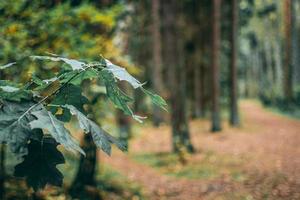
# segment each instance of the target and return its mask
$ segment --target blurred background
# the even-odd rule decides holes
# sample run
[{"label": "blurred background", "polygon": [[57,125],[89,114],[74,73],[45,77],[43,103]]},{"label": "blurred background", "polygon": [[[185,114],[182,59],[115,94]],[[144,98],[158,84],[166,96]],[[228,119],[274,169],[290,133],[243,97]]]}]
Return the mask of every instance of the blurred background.
[{"label": "blurred background", "polygon": [[[142,82],[145,82],[145,87],[161,95],[168,103],[168,113],[150,105],[150,101],[139,91],[134,91],[125,84],[121,85],[122,89],[134,97],[133,110],[140,115],[148,117],[144,124],[139,124],[116,109],[102,97],[106,90],[101,86],[93,85],[92,89],[84,85],[82,91],[88,95],[98,93],[91,115],[106,130],[127,143],[129,147],[128,153],[122,153],[115,149],[111,158],[97,151],[90,138],[82,137],[82,146],[92,156],[82,157],[65,152],[67,164],[59,166],[65,176],[63,188],[48,187],[34,196],[35,199],[216,199],[300,199],[300,14],[300,0],[294,0],[27,0],[18,0],[10,1],[0,0],[0,64],[18,61],[22,61],[22,65],[0,72],[1,80],[10,79],[19,82],[27,82],[34,73],[44,78],[56,72],[56,65],[34,64],[26,59],[29,55],[44,55],[48,52],[75,59],[90,61],[98,61],[101,55],[125,68]],[[28,189],[24,181],[12,177],[14,159],[2,144],[0,158],[0,199],[29,199],[33,191]],[[69,128],[76,134],[79,130],[71,123]]]}]

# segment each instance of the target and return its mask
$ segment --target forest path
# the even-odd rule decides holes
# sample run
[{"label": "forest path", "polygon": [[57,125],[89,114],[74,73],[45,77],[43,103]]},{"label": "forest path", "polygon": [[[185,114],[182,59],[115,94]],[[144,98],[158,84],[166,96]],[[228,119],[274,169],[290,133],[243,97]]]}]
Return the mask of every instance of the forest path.
[{"label": "forest path", "polygon": [[[238,157],[246,155],[247,159],[247,166],[241,166],[244,170],[252,172],[255,176],[259,174],[278,172],[286,175],[289,181],[298,187],[300,179],[300,149],[298,145],[300,144],[300,121],[276,114],[265,109],[257,102],[247,100],[241,101],[240,105],[242,124],[240,128],[230,128],[227,123],[223,123],[223,131],[219,133],[213,134],[209,131],[210,125],[209,120],[195,120],[190,123],[190,127],[192,140],[197,152],[188,159],[195,160],[200,159],[204,151],[213,151],[219,154],[230,155]],[[115,151],[112,157],[101,156],[104,161],[109,164],[131,180],[139,183],[143,186],[145,195],[152,199],[214,199],[224,193],[236,190],[241,191],[245,189],[245,185],[229,180],[224,177],[212,180],[197,180],[181,179],[164,175],[149,166],[137,162],[133,160],[131,155],[147,152],[148,153],[169,152],[171,149],[171,140],[170,127],[166,126],[155,128],[148,126],[139,129],[140,136],[132,140],[130,146],[130,153],[127,155]],[[253,183],[252,187],[256,187],[258,183]],[[290,191],[288,187],[285,191]]]}]

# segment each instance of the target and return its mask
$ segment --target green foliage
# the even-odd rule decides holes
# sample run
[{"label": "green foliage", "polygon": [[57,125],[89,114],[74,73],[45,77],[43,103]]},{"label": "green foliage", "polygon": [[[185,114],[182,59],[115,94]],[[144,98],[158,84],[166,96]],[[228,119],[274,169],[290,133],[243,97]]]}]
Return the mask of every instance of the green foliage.
[{"label": "green foliage", "polygon": [[32,97],[32,95],[30,91],[18,88],[18,84],[16,84],[12,82],[4,80],[0,80],[0,98],[12,101],[16,101],[20,102],[22,99],[26,100],[30,100]]},{"label": "green foliage", "polygon": [[56,167],[56,165],[65,163],[65,160],[61,152],[56,149],[58,144],[53,138],[47,137],[43,137],[42,142],[31,140],[28,146],[28,155],[24,156],[24,160],[21,164],[16,165],[14,175],[17,177],[24,177],[28,185],[32,186],[35,191],[46,186],[46,184],[49,184],[57,186],[62,186],[63,178],[62,174]]},{"label": "green foliage", "polygon": [[106,92],[108,97],[116,107],[122,110],[125,114],[129,115],[133,115],[133,113],[127,103],[132,102],[133,100],[133,99],[129,97],[121,91],[118,87],[114,77],[113,74],[106,70],[104,70],[99,73],[101,77],[101,78],[104,83],[106,87]]},{"label": "green foliage", "polygon": [[0,66],[0,70],[3,69],[9,68],[11,66],[17,63],[15,62],[10,63],[6,64],[7,65]]},{"label": "green foliage", "polygon": [[114,77],[121,81],[126,81],[131,84],[134,88],[135,90],[143,85],[136,79],[127,72],[126,69],[120,67],[111,63],[109,60],[105,59],[106,65],[106,70],[112,73]]},{"label": "green foliage", "polygon": [[[48,134],[67,149],[81,151],[78,145],[64,125],[72,119],[68,106],[72,106],[78,110],[77,116],[81,116],[79,122],[87,125],[94,133],[93,137],[97,145],[107,153],[111,153],[111,144],[116,144],[121,150],[125,150],[125,146],[87,118],[84,105],[88,106],[93,95],[92,87],[100,82],[110,85],[100,77],[104,68],[111,70],[107,62],[111,63],[103,58],[99,58],[99,51],[108,58],[113,58],[118,64],[126,65],[120,55],[121,50],[113,42],[112,35],[117,23],[117,18],[124,12],[123,3],[117,4],[109,8],[101,9],[88,2],[74,6],[68,1],[64,1],[58,4],[50,1],[0,1],[0,21],[1,25],[0,34],[0,41],[1,45],[0,60],[1,79],[8,79],[12,81],[0,80],[0,99],[1,103],[0,118],[0,141],[5,142],[15,154],[19,158],[27,154],[26,160],[30,157],[37,156],[39,152],[28,152],[29,141],[34,140],[37,144],[42,144],[42,139],[36,135],[43,134]],[[109,92],[110,96],[117,95],[131,99],[119,89],[118,85],[114,81],[113,89],[120,92]],[[53,184],[49,178],[44,181],[36,180],[39,184],[27,181],[33,187],[42,187],[48,183]],[[128,106],[128,110],[124,112],[141,121]],[[68,58],[49,53],[45,56],[41,55],[43,52],[55,52],[72,58]],[[76,60],[79,56],[93,60],[97,59],[97,62],[89,62],[85,60]],[[115,80],[121,77],[110,72],[112,76],[109,81]],[[30,177],[29,171],[24,169],[22,177]],[[117,66],[128,78],[130,74],[122,68]],[[39,167],[38,159],[31,161]],[[54,172],[49,171],[49,176],[55,176]],[[41,175],[36,179],[43,179]],[[117,101],[112,101],[116,106]],[[39,55],[31,56],[28,60],[29,55]]]},{"label": "green foliage", "polygon": [[73,70],[78,70],[83,69],[83,68],[85,64],[85,63],[72,59],[69,59],[61,57],[56,56],[53,54],[50,54],[55,56],[31,56],[31,58],[36,59],[44,60],[57,61],[62,61],[69,65]]},{"label": "green foliage", "polygon": [[91,133],[91,134],[96,145],[109,155],[111,154],[111,144],[116,144],[119,149],[123,151],[125,151],[127,148],[124,144],[113,137],[107,133],[102,129],[94,122],[89,119],[81,112],[75,107],[71,105],[66,105],[66,107],[70,109],[71,113],[76,116],[79,122],[80,127],[83,129],[85,133]]},{"label": "green foliage", "polygon": [[[106,95],[116,107],[122,110],[125,114],[130,115],[137,121],[142,122],[143,117],[136,116],[128,104],[134,100],[122,91],[117,84],[117,80],[126,81],[133,86],[134,89],[141,88],[145,94],[149,95],[154,103],[164,109],[166,109],[166,102],[160,97],[142,88],[142,84],[124,69],[101,57],[99,62],[94,62],[88,63],[61,57],[52,54],[49,56],[34,56],[35,59],[51,61],[61,61],[70,66],[69,68],[63,67],[59,67],[58,76],[43,80],[34,75],[29,82],[20,87],[16,83],[8,81],[1,81],[1,94],[0,99],[2,103],[0,114],[0,141],[7,143],[18,157],[23,157],[24,159],[22,163],[16,166],[15,175],[26,178],[28,184],[36,190],[43,187],[47,184],[61,185],[62,176],[55,166],[63,162],[62,156],[56,148],[57,144],[64,146],[64,148],[73,152],[77,151],[84,154],[77,141],[72,137],[70,132],[64,125],[71,120],[71,114],[77,117],[80,127],[87,133],[91,133],[93,140],[97,146],[110,156],[111,152],[111,145],[115,144],[120,150],[125,151],[127,147],[121,142],[116,139],[101,128],[94,122],[87,117],[84,109],[84,105],[88,105],[89,101],[82,93],[82,84],[83,80],[100,79],[102,83],[106,86]],[[14,93],[19,92],[14,96],[4,95],[4,93]],[[29,95],[17,95],[19,94],[27,93]],[[90,81],[89,84],[96,81]]]},{"label": "green foliage", "polygon": [[0,141],[7,143],[10,147],[11,151],[17,155],[17,157],[21,157],[25,154],[27,154],[27,143],[33,132],[30,128],[28,123],[31,117],[27,116],[21,119],[20,118],[24,112],[30,108],[35,102],[29,101],[16,102],[6,101],[2,101],[1,105],[0,116]]},{"label": "green foliage", "polygon": [[[88,79],[92,79],[97,77],[97,73],[93,70],[92,69],[88,69],[84,71],[78,75],[73,79],[71,80],[73,81],[70,81],[71,84],[76,85],[80,85],[84,80]],[[62,78],[61,82],[64,83],[66,82],[78,72],[75,71],[72,71],[62,74]]]},{"label": "green foliage", "polygon": [[149,91],[141,87],[142,91],[150,97],[152,102],[157,106],[165,110],[166,112],[167,110],[167,104],[165,100],[160,96]]},{"label": "green foliage", "polygon": [[[72,105],[79,109],[82,112],[84,112],[83,106],[89,102],[87,98],[86,97],[82,95],[82,90],[80,87],[70,84],[68,84],[58,92],[55,99],[51,102],[51,104],[56,105]],[[68,108],[64,107],[62,107],[63,111],[62,114],[57,114],[57,118],[63,121],[69,121],[71,117],[71,114]],[[58,111],[58,108],[57,107],[53,107],[51,110],[54,114]]]},{"label": "green foliage", "polygon": [[[1,46],[0,57],[0,70],[4,68],[9,68],[3,74],[8,76],[15,73],[19,75],[10,78],[18,81],[28,79],[28,73],[23,72],[35,73],[39,76],[46,76],[42,78],[47,80],[47,76],[53,76],[53,71],[48,69],[55,69],[58,63],[49,63],[49,65],[43,65],[38,61],[33,65],[28,59],[24,59],[31,55],[39,55],[46,52],[53,52],[73,58],[79,57],[93,59],[98,58],[100,52],[108,58],[114,58],[120,61],[121,59],[119,47],[114,46],[112,34],[116,27],[118,18],[124,11],[124,5],[121,3],[116,3],[109,8],[98,8],[89,2],[85,1],[76,6],[72,6],[69,0],[60,2],[31,0],[33,1],[16,0],[18,1],[0,1],[0,21],[1,25],[0,34],[0,42]],[[16,65],[15,61],[21,62],[25,65],[21,68],[11,67]],[[63,57],[56,59],[65,64]],[[65,66],[70,67],[67,63]],[[10,63],[7,65],[3,64]]]},{"label": "green foliage", "polygon": [[69,131],[65,128],[63,122],[59,121],[52,113],[48,111],[44,108],[40,109],[42,110],[35,111],[30,114],[34,115],[37,119],[32,121],[29,123],[32,130],[33,129],[43,129],[48,131],[56,141],[63,145],[65,148],[71,151],[77,151],[83,154],[84,154],[84,152],[70,135]]}]

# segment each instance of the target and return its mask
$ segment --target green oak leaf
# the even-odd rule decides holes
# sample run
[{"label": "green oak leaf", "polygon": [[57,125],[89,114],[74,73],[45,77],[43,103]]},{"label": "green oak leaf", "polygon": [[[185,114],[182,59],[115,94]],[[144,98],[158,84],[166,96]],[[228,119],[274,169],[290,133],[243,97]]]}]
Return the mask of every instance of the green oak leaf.
[{"label": "green oak leaf", "polygon": [[25,90],[21,88],[18,87],[18,84],[5,80],[0,80],[0,99],[19,102],[22,100],[29,100],[32,98],[32,94],[29,90]]},{"label": "green oak leaf", "polygon": [[43,85],[47,83],[45,82],[37,76],[34,74],[33,74],[31,78],[32,82],[39,86],[42,86]]},{"label": "green oak leaf", "polygon": [[72,114],[76,116],[79,122],[80,127],[84,130],[85,133],[91,133],[91,134],[96,145],[109,155],[111,154],[111,144],[115,144],[120,150],[125,151],[127,148],[124,143],[123,143],[112,136],[102,129],[94,122],[89,119],[75,107],[71,105],[66,105],[70,110]]},{"label": "green oak leaf", "polygon": [[19,164],[15,166],[14,176],[18,177],[25,178],[28,185],[32,187],[36,191],[42,189],[48,184],[56,186],[62,186],[63,180],[63,176],[61,172],[56,168],[56,165],[65,163],[65,160],[61,152],[56,149],[58,144],[53,138],[44,136],[43,141],[35,140],[30,140],[28,147],[28,155],[24,156],[24,160]]},{"label": "green oak leaf", "polygon": [[128,73],[126,69],[116,65],[110,62],[109,60],[105,59],[106,65],[105,71],[106,70],[107,70],[113,74],[115,78],[116,78],[121,81],[127,81],[129,83],[136,89],[142,86],[143,84],[131,75]]},{"label": "green oak leaf", "polygon": [[9,146],[12,152],[16,154],[19,158],[26,154],[27,154],[27,145],[28,139],[35,133],[30,128],[28,123],[33,119],[32,116],[28,115],[25,116],[21,119],[19,119],[31,106],[35,104],[35,102],[27,101],[23,101],[18,103],[9,101],[3,101],[0,110],[0,142],[6,142]]},{"label": "green oak leaf", "polygon": [[62,57],[54,56],[31,56],[31,58],[41,60],[45,60],[58,61],[62,61],[69,65],[74,70],[76,70],[83,69],[85,65],[85,63],[74,59],[70,59]]},{"label": "green oak leaf", "polygon": [[[60,78],[60,82],[62,83],[66,83],[67,82],[72,78],[72,80],[68,83],[75,85],[81,85],[82,82],[87,79],[91,79],[97,77],[97,73],[92,69],[87,69],[81,72],[77,75],[76,74],[79,72],[77,71],[72,71],[64,73]],[[75,75],[77,76],[75,77],[74,77]]]},{"label": "green oak leaf", "polygon": [[[86,97],[82,95],[82,90],[80,87],[70,84],[69,84],[60,90],[51,103],[51,104],[56,105],[63,105],[67,104],[72,105],[79,109],[82,112],[84,112],[83,105],[88,103],[89,101]],[[65,122],[70,120],[71,119],[71,115],[69,109],[67,108],[62,107],[63,109],[63,114],[57,116],[58,119]],[[52,107],[51,109],[52,113],[56,113],[57,112],[57,108],[56,107]]]},{"label": "green oak leaf", "polygon": [[10,63],[0,66],[0,70],[8,68],[16,64],[16,62],[11,62],[13,63]]},{"label": "green oak leaf", "polygon": [[123,92],[120,89],[117,85],[116,81],[112,73],[109,71],[105,69],[103,70],[101,70],[99,74],[101,78],[104,83],[106,88],[106,92],[108,97],[113,103],[116,107],[120,109],[126,114],[131,116],[136,120],[139,122],[142,122],[142,120],[140,120],[145,118],[140,116],[135,115],[129,106],[128,103],[133,101],[133,99],[128,96]]},{"label": "green oak leaf", "polygon": [[36,111],[31,112],[31,114],[35,116],[37,119],[30,122],[29,124],[32,130],[37,128],[40,129],[44,129],[48,131],[56,141],[62,145],[68,150],[72,151],[73,152],[77,151],[85,155],[84,151],[82,150],[75,139],[71,136],[69,131],[65,128],[63,122],[59,121],[52,113],[48,111],[44,108],[41,109]]},{"label": "green oak leaf", "polygon": [[5,92],[10,92],[8,93],[19,91],[19,88],[18,88],[11,86],[0,86],[0,89],[4,91]]},{"label": "green oak leaf", "polygon": [[32,95],[30,91],[26,90],[20,90],[11,92],[3,91],[5,90],[0,90],[0,99],[13,101],[20,102],[22,100],[30,100],[32,97]]},{"label": "green oak leaf", "polygon": [[166,111],[168,111],[167,108],[167,104],[166,102],[162,97],[147,90],[142,87],[141,88],[141,89],[145,94],[149,96],[152,102],[152,103]]}]

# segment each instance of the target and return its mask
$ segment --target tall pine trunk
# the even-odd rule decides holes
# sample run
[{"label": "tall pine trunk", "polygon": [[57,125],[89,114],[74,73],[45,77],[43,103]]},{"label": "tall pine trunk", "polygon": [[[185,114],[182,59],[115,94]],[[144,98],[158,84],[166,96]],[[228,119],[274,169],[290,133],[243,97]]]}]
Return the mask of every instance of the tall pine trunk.
[{"label": "tall pine trunk", "polygon": [[300,73],[300,66],[299,68],[300,63],[299,60],[300,62],[299,46],[300,48],[299,41],[299,32],[300,34],[298,27],[299,29],[297,14],[297,7],[299,10],[299,6],[300,2],[296,0],[294,0],[290,3],[292,3],[291,14],[292,25],[291,29],[292,33],[291,32],[292,48],[292,70],[293,78],[292,76],[293,85],[297,87],[297,83],[298,85],[300,82],[298,82]]},{"label": "tall pine trunk", "polygon": [[165,65],[168,66],[168,80],[169,84],[168,85],[170,93],[171,109],[172,136],[173,152],[179,152],[184,149],[190,152],[194,150],[192,145],[190,139],[188,124],[186,114],[186,90],[184,62],[182,61],[181,56],[183,51],[182,46],[180,43],[181,38],[179,34],[178,23],[178,17],[179,17],[176,3],[180,2],[175,0],[171,0],[163,3],[165,15],[164,20],[165,32],[164,36],[165,48],[166,55],[165,56]]},{"label": "tall pine trunk", "polygon": [[292,36],[291,38],[292,32],[292,0],[285,0],[284,3],[284,9],[285,39],[285,52],[284,67],[283,71],[284,75],[284,88],[283,86],[284,91],[283,91],[285,99],[287,102],[291,102],[291,101],[293,97],[293,91],[292,72]]},{"label": "tall pine trunk", "polygon": [[219,102],[220,90],[219,82],[220,78],[220,72],[219,68],[220,62],[220,24],[221,4],[221,0],[213,0],[213,12],[212,20],[213,18],[212,27],[212,57],[211,55],[212,61],[212,113],[212,129],[211,127],[212,132],[216,132],[221,130],[220,108]]},{"label": "tall pine trunk", "polygon": [[237,84],[237,51],[238,31],[238,0],[232,0],[232,20],[230,40],[231,50],[230,74],[230,124],[233,126],[238,126],[239,124],[238,102],[238,94],[237,89],[238,91]]},{"label": "tall pine trunk", "polygon": [[204,117],[204,106],[203,99],[204,101],[203,86],[203,70],[201,65],[196,64],[194,67],[194,86],[195,104],[195,108],[194,113],[195,111],[195,118]]},{"label": "tall pine trunk", "polygon": [[[153,56],[152,75],[152,79],[154,90],[158,93],[162,95],[164,94],[164,87],[162,79],[162,60],[161,39],[161,34],[160,27],[161,25],[160,20],[161,22],[160,13],[160,0],[152,0],[152,24],[153,52]],[[153,122],[155,126],[159,126],[160,124],[163,120],[163,116],[161,110],[156,106],[154,106],[153,111]]]}]

